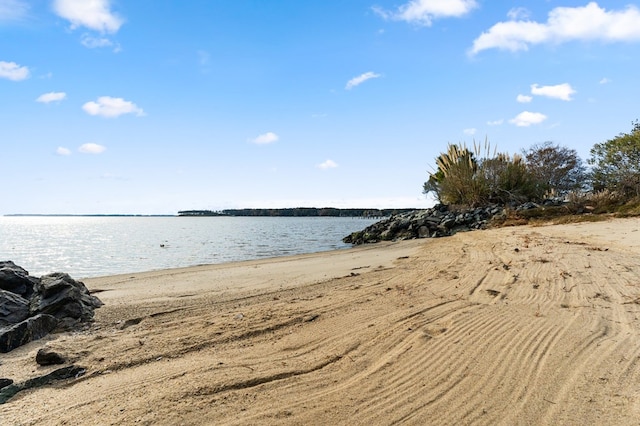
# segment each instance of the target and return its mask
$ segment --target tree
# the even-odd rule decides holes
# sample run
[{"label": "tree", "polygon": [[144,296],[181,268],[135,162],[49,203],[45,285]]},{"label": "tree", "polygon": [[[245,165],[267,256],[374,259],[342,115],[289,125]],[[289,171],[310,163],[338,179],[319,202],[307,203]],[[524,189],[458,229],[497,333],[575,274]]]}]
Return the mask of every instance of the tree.
[{"label": "tree", "polygon": [[622,133],[614,138],[602,143],[595,144],[590,152],[591,156],[587,163],[592,164],[592,183],[594,191],[599,191],[605,189],[616,192],[626,197],[640,196],[640,123],[636,120],[630,133]]},{"label": "tree", "polygon": [[572,191],[583,189],[586,181],[586,169],[576,151],[550,142],[533,145],[529,150],[524,152],[526,162],[526,166],[535,179],[538,186],[537,191],[540,196],[547,196],[552,195],[563,196]]}]

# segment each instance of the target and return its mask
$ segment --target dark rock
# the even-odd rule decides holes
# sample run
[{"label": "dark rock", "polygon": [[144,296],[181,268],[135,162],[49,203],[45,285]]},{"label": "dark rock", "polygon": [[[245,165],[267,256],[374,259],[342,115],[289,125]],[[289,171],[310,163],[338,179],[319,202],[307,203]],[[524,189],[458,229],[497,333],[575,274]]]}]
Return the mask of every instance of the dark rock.
[{"label": "dark rock", "polygon": [[0,389],[4,388],[14,383],[15,382],[11,379],[5,378],[0,378]]},{"label": "dark rock", "polygon": [[489,220],[495,216],[504,214],[505,210],[503,206],[494,205],[490,206],[465,210],[450,210],[448,206],[438,205],[429,209],[409,211],[394,215],[370,226],[361,231],[355,232],[343,239],[344,243],[359,244],[371,243],[383,240],[402,240],[406,239],[449,236],[459,232],[485,228]]},{"label": "dark rock", "polygon": [[64,364],[67,360],[60,354],[47,348],[41,348],[36,355],[36,361],[39,365],[44,366],[51,365]]},{"label": "dark rock", "polygon": [[56,370],[43,376],[33,378],[21,383],[15,383],[0,389],[0,404],[4,404],[8,401],[20,391],[40,387],[45,386],[59,380],[63,380],[73,378],[77,378],[85,374],[86,370],[80,366],[70,365],[72,366],[63,367]]},{"label": "dark rock", "polygon": [[456,219],[452,217],[447,217],[446,219],[441,222],[441,226],[447,229],[449,229],[453,227],[456,223]]},{"label": "dark rock", "polygon": [[11,261],[0,261],[0,290],[10,291],[28,299],[33,293],[34,289],[34,285],[37,281],[37,278],[29,277],[28,272],[21,267],[16,265]]},{"label": "dark rock", "polygon": [[54,316],[43,314],[38,314],[10,327],[0,328],[0,353],[6,353],[20,346],[43,337],[55,329],[58,324],[58,320]]},{"label": "dark rock", "polygon": [[53,273],[41,277],[39,282],[36,288],[36,292],[30,303],[31,312],[35,314],[42,313],[52,315],[61,320],[60,325],[61,329],[67,330],[71,328],[79,322],[90,321],[94,315],[94,309],[102,306],[102,302],[96,297],[91,295],[83,283],[75,280],[65,273]]},{"label": "dark rock", "polygon": [[29,301],[17,294],[6,290],[0,290],[0,327],[16,324],[28,318],[30,313],[29,308]]}]

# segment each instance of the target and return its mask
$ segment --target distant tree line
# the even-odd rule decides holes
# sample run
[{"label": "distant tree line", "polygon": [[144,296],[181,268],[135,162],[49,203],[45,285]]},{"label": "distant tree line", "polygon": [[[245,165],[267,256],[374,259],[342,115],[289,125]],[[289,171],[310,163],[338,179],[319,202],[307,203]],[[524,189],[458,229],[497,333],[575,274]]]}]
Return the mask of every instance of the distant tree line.
[{"label": "distant tree line", "polygon": [[399,209],[362,209],[356,208],[344,209],[327,207],[321,208],[316,208],[301,207],[297,208],[256,209],[227,209],[218,211],[206,210],[187,210],[178,212],[178,216],[225,216],[278,217],[382,217],[414,210],[413,208]]},{"label": "distant tree line", "polygon": [[605,142],[594,144],[586,166],[575,150],[549,142],[535,145],[519,154],[511,155],[492,150],[488,142],[474,145],[471,149],[462,144],[449,144],[446,152],[440,154],[436,159],[437,168],[423,185],[423,193],[432,194],[442,204],[474,207],[496,203],[504,204],[542,201],[549,198],[563,198],[607,193],[607,198],[625,202],[640,197],[640,124],[636,119],[630,132],[621,134]]}]

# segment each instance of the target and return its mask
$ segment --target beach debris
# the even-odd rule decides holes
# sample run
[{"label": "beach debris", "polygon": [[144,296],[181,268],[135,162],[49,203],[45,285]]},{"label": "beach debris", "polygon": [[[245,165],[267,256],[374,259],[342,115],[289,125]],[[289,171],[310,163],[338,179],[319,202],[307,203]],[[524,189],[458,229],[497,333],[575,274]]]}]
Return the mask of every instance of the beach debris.
[{"label": "beach debris", "polygon": [[41,338],[54,331],[58,332],[76,329],[79,325],[92,321],[95,309],[103,305],[96,296],[91,295],[84,284],[71,278],[68,274],[59,272],[37,277],[30,276],[26,270],[11,261],[1,261],[0,266],[0,353],[6,353],[22,345]]},{"label": "beach debris", "polygon": [[11,379],[5,378],[0,378],[0,389],[4,388],[14,383],[15,382]]}]

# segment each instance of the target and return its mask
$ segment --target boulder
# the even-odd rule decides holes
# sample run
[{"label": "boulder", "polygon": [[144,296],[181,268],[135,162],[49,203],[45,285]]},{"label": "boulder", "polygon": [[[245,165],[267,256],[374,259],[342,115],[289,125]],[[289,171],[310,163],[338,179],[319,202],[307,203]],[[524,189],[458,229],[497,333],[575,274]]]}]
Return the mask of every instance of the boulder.
[{"label": "boulder", "polygon": [[5,353],[25,344],[41,338],[45,336],[56,328],[58,324],[57,318],[53,316],[45,314],[38,314],[10,327],[0,328],[0,353]]},{"label": "boulder", "polygon": [[27,271],[21,267],[16,265],[11,261],[0,261],[0,290],[6,290],[18,294],[23,297],[28,299],[33,293],[34,289],[34,285],[37,281],[38,278],[30,277]]},{"label": "boulder", "polygon": [[28,318],[30,314],[29,301],[17,294],[4,290],[0,290],[0,327],[3,327],[19,323]]},{"label": "boulder", "polygon": [[60,320],[59,326],[63,330],[68,330],[78,323],[92,320],[94,313],[94,309],[102,306],[102,302],[96,297],[91,295],[85,285],[81,282],[75,280],[65,273],[52,273],[41,277],[35,289],[36,291],[30,303],[31,314],[40,314],[40,313],[52,315]]},{"label": "boulder", "polygon": [[63,364],[67,361],[64,356],[46,347],[39,350],[36,355],[36,361],[39,365],[44,366],[51,365]]}]

